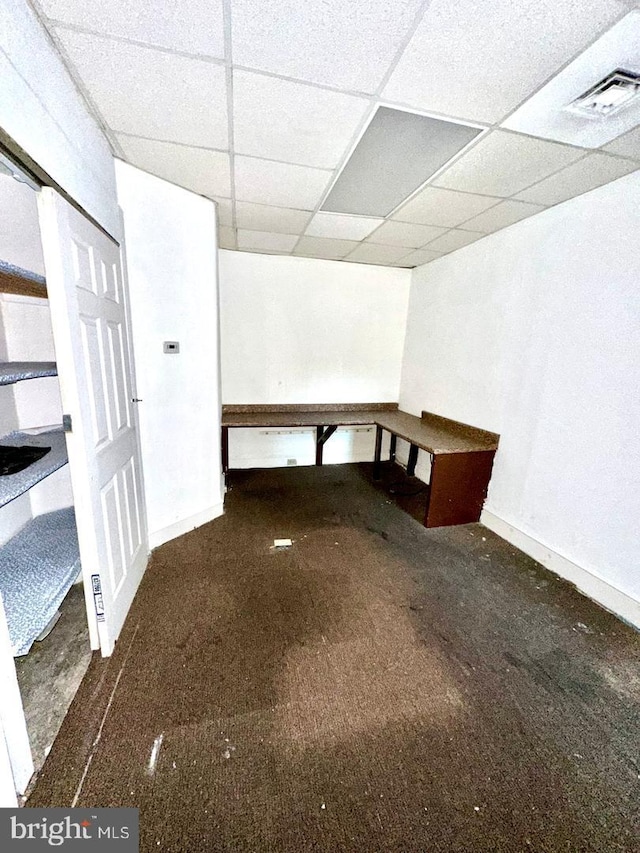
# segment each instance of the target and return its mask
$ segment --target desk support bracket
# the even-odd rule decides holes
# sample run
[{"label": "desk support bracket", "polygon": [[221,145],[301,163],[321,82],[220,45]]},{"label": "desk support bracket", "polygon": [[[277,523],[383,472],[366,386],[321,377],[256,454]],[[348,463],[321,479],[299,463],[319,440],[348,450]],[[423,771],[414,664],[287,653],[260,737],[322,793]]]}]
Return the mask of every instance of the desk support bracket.
[{"label": "desk support bracket", "polygon": [[374,457],[373,476],[376,480],[380,479],[381,473],[381,453],[382,447],[383,429],[380,425],[376,425],[376,429],[375,448]]},{"label": "desk support bracket", "polygon": [[415,476],[415,470],[418,458],[418,451],[419,449],[417,445],[411,443],[410,447],[406,471],[409,478]]},{"label": "desk support bracket", "polygon": [[222,471],[226,474],[229,468],[229,426],[222,426],[221,433],[221,445],[222,467]]},{"label": "desk support bracket", "polygon": [[337,425],[331,425],[326,427],[318,426],[316,428],[316,465],[321,466],[323,463],[323,447],[327,440],[334,434],[337,429]]}]

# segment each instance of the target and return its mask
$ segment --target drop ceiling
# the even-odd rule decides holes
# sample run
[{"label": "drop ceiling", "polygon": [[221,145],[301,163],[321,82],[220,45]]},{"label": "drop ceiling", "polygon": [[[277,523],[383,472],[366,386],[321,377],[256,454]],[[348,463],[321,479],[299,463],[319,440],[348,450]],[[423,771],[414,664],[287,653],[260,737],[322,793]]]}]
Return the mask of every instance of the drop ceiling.
[{"label": "drop ceiling", "polygon": [[[549,131],[553,98],[534,97],[559,78],[567,92],[584,80],[584,63],[572,64],[589,49],[598,56],[598,69],[614,70],[621,45],[604,35],[640,5],[630,0],[488,0],[479,7],[476,0],[369,0],[347,4],[344,0],[118,0],[36,0],[35,5],[78,86],[109,139],[116,157],[218,202],[222,248],[406,267],[427,263],[548,208],[640,168],[640,129],[636,126],[598,148],[590,147],[593,135],[577,133],[558,142]],[[445,167],[423,176],[423,187],[383,215],[348,215],[331,208],[331,192],[375,116],[391,108],[481,130]],[[393,183],[396,169],[365,168],[357,176],[379,188]],[[640,13],[631,16],[631,32],[640,33]]]}]

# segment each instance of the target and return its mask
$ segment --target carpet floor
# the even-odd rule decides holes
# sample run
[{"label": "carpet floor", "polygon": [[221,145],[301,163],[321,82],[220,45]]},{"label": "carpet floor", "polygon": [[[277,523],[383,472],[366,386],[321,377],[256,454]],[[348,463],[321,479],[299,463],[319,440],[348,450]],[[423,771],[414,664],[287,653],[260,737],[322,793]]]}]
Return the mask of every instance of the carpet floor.
[{"label": "carpet floor", "polygon": [[[639,832],[640,636],[479,524],[425,530],[372,483],[370,465],[232,472],[224,516],[155,551],[113,656],[105,661],[95,655],[27,805],[139,806],[142,851],[293,853],[346,851],[360,853],[472,853],[479,851],[638,851]],[[292,537],[292,548],[273,550],[273,539]]]}]

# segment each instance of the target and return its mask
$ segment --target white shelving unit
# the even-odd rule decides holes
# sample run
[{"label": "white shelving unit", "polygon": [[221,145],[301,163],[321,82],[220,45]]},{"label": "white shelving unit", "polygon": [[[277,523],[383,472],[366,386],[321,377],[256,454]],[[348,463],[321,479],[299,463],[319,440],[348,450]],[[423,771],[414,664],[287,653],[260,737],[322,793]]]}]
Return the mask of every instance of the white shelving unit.
[{"label": "white shelving unit", "polygon": [[[74,509],[69,507],[35,516],[22,529],[0,548],[0,591],[4,605],[13,654],[17,656],[27,653],[34,642],[52,620],[81,569]],[[0,507],[4,506],[25,493],[66,464],[68,460],[65,436],[61,426],[38,434],[21,431],[15,431],[0,439],[0,444],[7,446],[49,447],[47,454],[15,474],[0,476]],[[0,384],[10,384],[24,380],[58,375],[55,362],[5,362],[0,364]]]}]

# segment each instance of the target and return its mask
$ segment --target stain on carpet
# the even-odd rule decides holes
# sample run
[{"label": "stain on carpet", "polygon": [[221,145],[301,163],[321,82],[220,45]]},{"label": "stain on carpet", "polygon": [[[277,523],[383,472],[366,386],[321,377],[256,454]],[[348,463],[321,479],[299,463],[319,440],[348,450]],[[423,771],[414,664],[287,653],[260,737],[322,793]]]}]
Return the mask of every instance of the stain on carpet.
[{"label": "stain on carpet", "polygon": [[[473,853],[477,851],[637,851],[640,779],[638,762],[640,637],[633,631],[479,524],[427,530],[398,508],[372,480],[370,465],[232,472],[224,516],[155,551],[114,654],[109,660],[94,659],[27,805],[64,805],[141,807],[141,850],[242,852]],[[292,548],[273,550],[274,538],[292,537]]]}]

